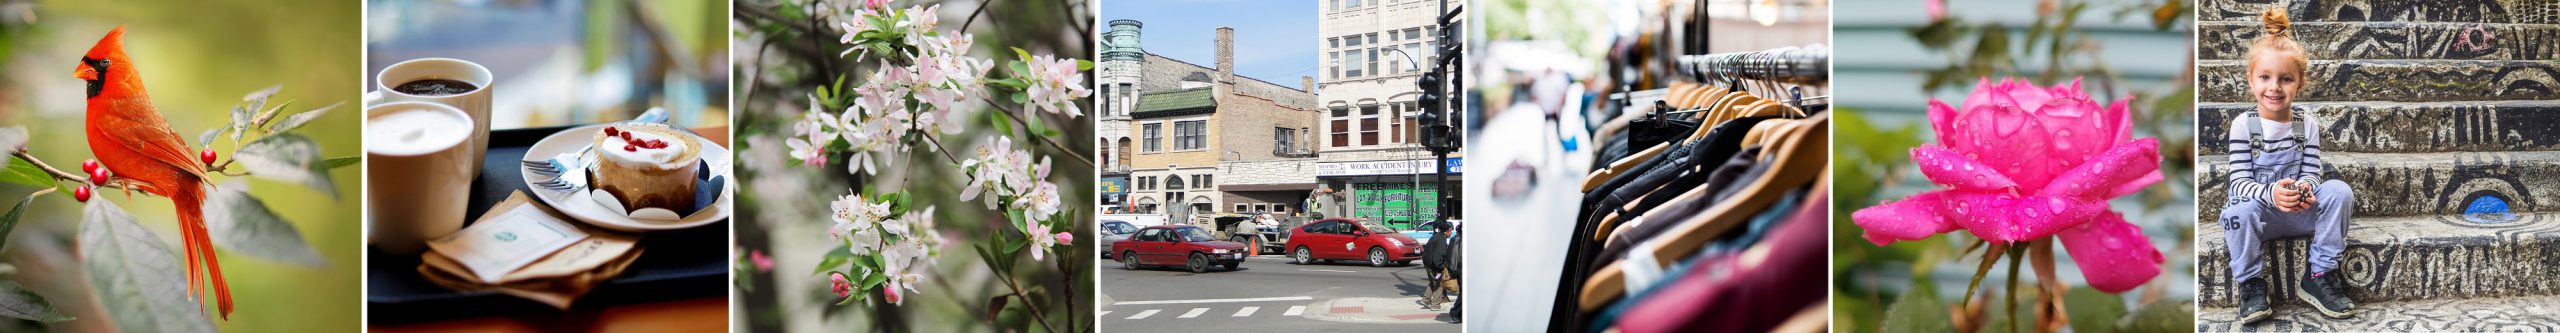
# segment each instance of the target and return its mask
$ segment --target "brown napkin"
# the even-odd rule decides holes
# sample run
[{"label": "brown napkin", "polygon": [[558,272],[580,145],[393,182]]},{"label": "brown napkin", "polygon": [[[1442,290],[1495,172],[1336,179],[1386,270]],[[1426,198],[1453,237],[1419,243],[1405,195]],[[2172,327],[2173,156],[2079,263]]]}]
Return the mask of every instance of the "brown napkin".
[{"label": "brown napkin", "polygon": [[[424,252],[418,271],[431,281],[447,288],[463,292],[494,291],[543,303],[565,310],[577,299],[604,282],[617,276],[639,257],[644,250],[636,246],[640,236],[611,231],[580,224],[579,228],[590,236],[516,271],[507,273],[495,284],[482,283],[461,263],[433,250]],[[531,203],[525,193],[518,190],[473,223],[486,222],[500,213]],[[544,212],[565,220],[566,216],[548,207],[536,206]]]}]

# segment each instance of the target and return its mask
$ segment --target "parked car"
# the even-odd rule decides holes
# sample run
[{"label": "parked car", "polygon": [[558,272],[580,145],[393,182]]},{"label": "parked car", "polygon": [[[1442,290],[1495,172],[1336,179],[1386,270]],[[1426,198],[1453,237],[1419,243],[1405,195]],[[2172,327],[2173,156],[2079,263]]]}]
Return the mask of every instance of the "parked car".
[{"label": "parked car", "polygon": [[1390,265],[1403,266],[1421,258],[1421,241],[1396,232],[1392,229],[1377,223],[1346,218],[1329,218],[1301,226],[1291,230],[1285,244],[1295,264],[1308,264],[1320,261],[1329,262],[1336,260],[1365,260],[1372,266],[1382,267]]},{"label": "parked car", "polygon": [[1206,229],[1195,226],[1175,225],[1171,226],[1153,226],[1140,229],[1134,234],[1113,244],[1111,248],[1119,253],[1119,259],[1127,269],[1148,266],[1166,266],[1179,265],[1195,273],[1206,272],[1210,266],[1222,266],[1229,271],[1237,270],[1248,255],[1247,245],[1215,239]]},{"label": "parked car", "polygon": [[1100,255],[1104,258],[1112,258],[1114,253],[1113,246],[1116,242],[1127,238],[1138,231],[1139,227],[1131,222],[1122,220],[1105,220],[1099,225],[1100,241]]},{"label": "parked car", "polygon": [[1241,214],[1213,213],[1215,214],[1194,214],[1189,224],[1207,229],[1215,239],[1231,241],[1247,245],[1248,248],[1257,249],[1251,254],[1259,254],[1263,252],[1279,253],[1282,242],[1280,228],[1261,226],[1253,221],[1255,215]]}]

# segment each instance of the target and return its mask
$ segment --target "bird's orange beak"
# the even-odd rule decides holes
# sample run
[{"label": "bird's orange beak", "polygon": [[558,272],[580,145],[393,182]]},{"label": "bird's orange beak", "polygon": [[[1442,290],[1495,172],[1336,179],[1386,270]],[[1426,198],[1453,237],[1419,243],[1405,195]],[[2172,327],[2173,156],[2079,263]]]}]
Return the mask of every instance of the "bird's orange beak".
[{"label": "bird's orange beak", "polygon": [[75,66],[74,76],[85,81],[95,81],[99,79],[99,73],[94,68],[84,63],[76,65]]}]

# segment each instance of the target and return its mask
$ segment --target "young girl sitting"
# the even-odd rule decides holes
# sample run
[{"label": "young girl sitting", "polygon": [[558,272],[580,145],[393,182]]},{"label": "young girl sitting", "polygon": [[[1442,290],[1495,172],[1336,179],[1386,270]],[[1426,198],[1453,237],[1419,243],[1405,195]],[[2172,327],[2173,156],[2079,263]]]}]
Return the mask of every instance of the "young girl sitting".
[{"label": "young girl sitting", "polygon": [[2268,282],[2263,276],[2263,253],[2272,239],[2310,235],[2308,269],[2292,293],[2326,316],[2339,319],[2351,315],[2352,303],[2344,297],[2343,286],[2334,272],[2344,251],[2346,224],[2353,212],[2353,195],[2348,184],[2335,179],[2324,180],[2316,122],[2296,115],[2291,105],[2308,81],[2306,52],[2291,36],[2290,22],[2282,6],[2271,6],[2261,16],[2265,34],[2253,43],[2245,56],[2249,92],[2257,102],[2257,114],[2234,117],[2226,142],[2230,153],[2229,199],[2220,216],[2226,239],[2234,281],[2240,281],[2239,296],[2242,303],[2239,319],[2243,324],[2270,317]]}]

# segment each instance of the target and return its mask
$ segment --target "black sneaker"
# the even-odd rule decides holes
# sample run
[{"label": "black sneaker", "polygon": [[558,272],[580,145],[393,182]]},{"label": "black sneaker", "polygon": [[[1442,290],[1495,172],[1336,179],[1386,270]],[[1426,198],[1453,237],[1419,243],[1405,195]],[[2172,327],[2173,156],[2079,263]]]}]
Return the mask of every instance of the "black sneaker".
[{"label": "black sneaker", "polygon": [[2307,275],[2302,278],[2302,282],[2298,284],[2294,294],[2317,310],[2323,315],[2330,318],[2346,318],[2352,316],[2350,303],[2344,295],[2342,285],[2331,278],[2313,275]]},{"label": "black sneaker", "polygon": [[2272,313],[2269,306],[2268,289],[2268,282],[2262,277],[2252,277],[2242,282],[2239,289],[2241,305],[2238,321],[2245,325],[2268,318]]}]

